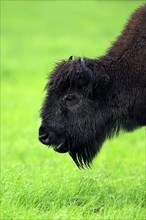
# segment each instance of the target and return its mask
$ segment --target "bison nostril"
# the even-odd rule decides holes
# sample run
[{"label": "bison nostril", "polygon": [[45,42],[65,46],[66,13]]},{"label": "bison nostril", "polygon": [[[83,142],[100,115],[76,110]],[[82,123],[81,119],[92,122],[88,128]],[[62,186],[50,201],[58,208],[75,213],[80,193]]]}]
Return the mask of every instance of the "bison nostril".
[{"label": "bison nostril", "polygon": [[39,137],[38,137],[41,143],[42,142],[44,144],[49,145],[49,138],[48,134],[43,134],[45,135],[39,135]]},{"label": "bison nostril", "polygon": [[43,135],[39,135],[39,139],[44,139],[48,138],[48,134],[41,134]]},{"label": "bison nostril", "polygon": [[47,127],[43,126],[40,126],[39,131],[39,133],[38,138],[40,142],[46,145],[58,145],[63,142],[62,140],[62,136],[56,131],[52,129],[48,126]]},{"label": "bison nostril", "polygon": [[38,138],[40,141],[41,142],[46,145],[49,145],[49,134],[48,134],[43,126],[41,126],[39,130],[39,137]]},{"label": "bison nostril", "polygon": [[44,126],[40,126],[39,131],[39,136],[43,135],[47,133],[45,127]]}]

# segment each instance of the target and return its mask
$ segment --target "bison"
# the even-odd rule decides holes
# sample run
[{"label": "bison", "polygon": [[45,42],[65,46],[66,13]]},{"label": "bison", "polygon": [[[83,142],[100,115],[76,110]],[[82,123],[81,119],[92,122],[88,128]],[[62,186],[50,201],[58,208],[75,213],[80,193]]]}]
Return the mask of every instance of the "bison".
[{"label": "bison", "polygon": [[135,11],[121,34],[105,55],[97,59],[83,58],[82,57],[76,58],[70,57],[67,61],[63,60],[57,64],[46,86],[46,96],[42,106],[40,115],[42,122],[39,131],[39,139],[44,145],[52,146],[55,151],[62,153],[68,152],[76,164],[79,168],[90,167],[92,160],[99,151],[105,139],[110,138],[119,133],[120,129],[127,131],[131,131],[139,127],[146,125],[146,4]]}]

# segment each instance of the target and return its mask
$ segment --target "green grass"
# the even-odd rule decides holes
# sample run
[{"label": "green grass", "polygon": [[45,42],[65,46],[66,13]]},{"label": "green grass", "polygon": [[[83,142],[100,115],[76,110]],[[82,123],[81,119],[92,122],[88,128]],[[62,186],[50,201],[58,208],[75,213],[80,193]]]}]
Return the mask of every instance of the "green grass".
[{"label": "green grass", "polygon": [[38,128],[40,124],[39,115],[39,110],[44,96],[43,89],[45,85],[47,76],[54,66],[55,62],[61,59],[67,59],[70,55],[79,56],[96,57],[102,55],[114,40],[121,30],[132,11],[143,3],[143,1],[25,1],[1,1],[1,19],[2,17],[1,26],[2,39],[1,46],[1,67],[2,71],[1,84],[2,106],[1,121],[2,122],[1,147],[1,219],[5,220],[10,219],[26,220],[35,219],[35,220],[50,219],[56,220],[65,219],[90,219],[145,220],[145,197],[144,193],[145,187],[145,129],[142,128],[131,133],[121,133],[118,138],[106,141],[100,153],[94,160],[92,170],[78,170],[68,154],[58,154],[52,150],[46,148],[37,141]]}]

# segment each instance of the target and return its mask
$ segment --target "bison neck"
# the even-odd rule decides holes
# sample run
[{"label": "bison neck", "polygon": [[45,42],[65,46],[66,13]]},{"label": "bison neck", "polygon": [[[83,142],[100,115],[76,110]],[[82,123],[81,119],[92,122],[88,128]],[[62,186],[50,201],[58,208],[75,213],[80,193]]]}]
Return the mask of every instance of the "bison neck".
[{"label": "bison neck", "polygon": [[137,65],[133,65],[129,62],[128,61],[130,60],[125,61],[125,59],[120,59],[117,63],[117,61],[112,62],[108,64],[105,61],[106,65],[106,71],[110,77],[112,81],[111,89],[110,90],[108,96],[109,94],[109,105],[113,114],[117,117],[116,120],[118,123],[120,125],[125,129],[130,131],[140,126],[142,126],[146,125],[146,67],[141,66],[140,67],[138,62]]},{"label": "bison neck", "polygon": [[139,8],[132,16],[123,32],[104,57],[101,58],[100,61],[106,68],[106,70],[111,77],[113,83],[110,100],[113,106],[115,105],[116,109],[115,115],[117,115],[119,122],[126,130],[131,130],[139,126],[146,125],[146,24],[146,6]]}]

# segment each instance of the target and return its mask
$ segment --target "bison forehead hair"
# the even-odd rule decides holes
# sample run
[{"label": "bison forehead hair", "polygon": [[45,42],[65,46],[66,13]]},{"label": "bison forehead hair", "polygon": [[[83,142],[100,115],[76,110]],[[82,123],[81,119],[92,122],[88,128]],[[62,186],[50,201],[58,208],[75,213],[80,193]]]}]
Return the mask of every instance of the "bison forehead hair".
[{"label": "bison forehead hair", "polygon": [[[47,132],[48,138],[45,144],[49,145],[53,145],[54,150],[60,152],[68,152],[75,162],[78,167],[90,166],[91,161],[99,150],[102,143],[107,135],[111,134],[109,119],[113,117],[110,111],[104,111],[108,106],[108,93],[110,93],[110,85],[111,80],[103,66],[98,62],[96,66],[94,61],[83,58],[79,58],[74,60],[63,61],[56,66],[46,87],[47,94],[41,111],[42,125],[40,129],[43,135],[44,133],[44,128]],[[94,68],[98,69],[98,74],[94,75]]]}]

